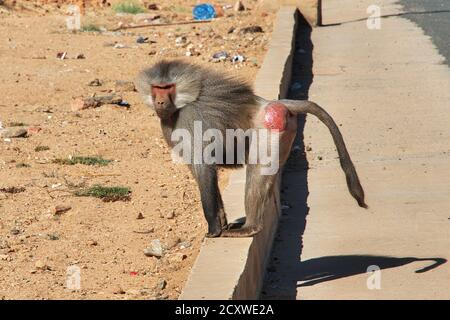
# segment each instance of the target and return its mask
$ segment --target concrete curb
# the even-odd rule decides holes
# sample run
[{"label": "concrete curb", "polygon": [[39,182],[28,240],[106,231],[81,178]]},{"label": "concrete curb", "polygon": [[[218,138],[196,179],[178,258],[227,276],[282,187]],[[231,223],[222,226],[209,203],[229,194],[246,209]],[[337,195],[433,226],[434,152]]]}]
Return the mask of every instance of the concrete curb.
[{"label": "concrete curb", "polygon": [[[259,234],[252,238],[206,238],[203,243],[198,257],[192,269],[185,286],[179,298],[181,300],[202,300],[257,299],[263,283],[266,265],[270,252],[280,213],[279,188],[276,188],[275,192],[270,195],[270,205],[265,208],[264,217],[264,228]],[[285,98],[288,91],[291,76],[292,54],[295,47],[295,33],[297,21],[297,10],[295,6],[282,6],[278,12],[268,52],[254,84],[256,94],[267,99],[274,99]],[[244,217],[245,169],[234,171],[230,178],[230,182],[223,195],[225,206],[229,221]]]}]

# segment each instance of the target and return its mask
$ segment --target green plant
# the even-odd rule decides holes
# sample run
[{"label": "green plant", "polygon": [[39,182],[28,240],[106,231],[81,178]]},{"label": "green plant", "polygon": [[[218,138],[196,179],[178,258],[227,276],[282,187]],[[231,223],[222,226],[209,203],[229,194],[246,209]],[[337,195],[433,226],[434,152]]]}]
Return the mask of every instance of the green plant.
[{"label": "green plant", "polygon": [[38,146],[33,150],[36,152],[38,152],[50,150],[51,149],[47,146]]},{"label": "green plant", "polygon": [[100,27],[95,24],[91,23],[87,23],[89,24],[83,24],[81,27],[81,31],[86,32],[101,32],[101,31]]},{"label": "green plant", "polygon": [[74,156],[74,157],[66,159],[55,159],[53,162],[58,164],[67,165],[83,164],[84,165],[94,165],[105,166],[109,164],[109,163],[113,161],[108,159],[104,159],[101,157],[89,156]]},{"label": "green plant", "polygon": [[147,11],[141,6],[141,5],[134,1],[123,1],[113,5],[112,9],[116,12],[119,13],[125,13],[134,14],[143,13]]},{"label": "green plant", "polygon": [[108,187],[99,185],[92,186],[92,187],[75,192],[75,196],[84,196],[100,198],[105,202],[124,201],[128,201],[132,198],[130,197],[131,192],[130,188],[126,187],[116,186],[112,187]]}]

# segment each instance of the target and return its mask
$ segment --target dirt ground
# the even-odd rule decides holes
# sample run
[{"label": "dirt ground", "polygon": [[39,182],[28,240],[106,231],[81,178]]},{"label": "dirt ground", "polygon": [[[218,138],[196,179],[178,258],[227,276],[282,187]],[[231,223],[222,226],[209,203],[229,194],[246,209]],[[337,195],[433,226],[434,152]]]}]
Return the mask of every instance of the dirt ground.
[{"label": "dirt ground", "polygon": [[[21,124],[30,133],[24,138],[1,138],[0,143],[0,299],[174,299],[178,297],[198,252],[206,230],[197,190],[192,177],[184,166],[172,163],[170,153],[163,140],[156,115],[142,103],[137,93],[132,91],[119,92],[131,107],[109,105],[77,111],[71,109],[72,99],[115,92],[115,80],[132,81],[139,70],[162,58],[180,57],[243,76],[252,81],[263,59],[272,27],[273,14],[254,10],[256,1],[243,1],[250,10],[241,12],[225,9],[225,15],[210,23],[123,30],[118,32],[71,32],[66,29],[65,1],[49,1],[45,5],[32,1],[1,1],[5,6],[0,5],[0,66],[0,121],[3,127]],[[81,22],[109,29],[134,20],[132,16],[117,15],[110,7],[88,6]],[[104,202],[96,198],[74,196],[75,191],[98,184],[105,186],[123,186],[131,188],[131,201]],[[160,15],[160,22],[187,21],[195,1],[158,1],[159,8],[148,13]],[[54,159],[67,159],[72,156],[100,156],[114,161],[105,166],[69,165],[54,163]],[[216,63],[209,61],[212,55],[221,50],[245,56],[247,61],[234,63],[227,61]],[[69,266],[80,267],[81,286],[79,290],[69,290],[66,285]],[[158,238],[166,249],[162,258],[144,256],[143,250]],[[187,45],[176,46],[176,37],[185,36],[199,55],[186,57]],[[239,29],[254,25],[262,26],[264,33],[241,34]],[[55,206],[70,206],[70,210],[55,215]],[[138,36],[148,37],[151,43],[135,43]],[[101,86],[88,86],[93,79],[100,79]],[[59,52],[66,52],[66,59],[56,58]],[[84,59],[75,58],[82,53]]]}]

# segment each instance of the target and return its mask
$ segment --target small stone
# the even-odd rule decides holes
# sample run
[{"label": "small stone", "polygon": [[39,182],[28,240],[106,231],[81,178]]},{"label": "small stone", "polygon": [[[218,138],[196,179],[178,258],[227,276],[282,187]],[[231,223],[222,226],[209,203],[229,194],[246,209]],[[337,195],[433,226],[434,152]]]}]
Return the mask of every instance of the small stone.
[{"label": "small stone", "polygon": [[229,55],[228,54],[226,51],[220,51],[213,54],[211,62],[218,62],[223,61],[227,59]]},{"label": "small stone", "polygon": [[163,247],[165,250],[169,250],[173,248],[179,244],[181,240],[180,239],[180,238],[176,236],[172,236],[168,238],[167,238],[164,243]]},{"label": "small stone", "polygon": [[170,256],[168,259],[170,263],[177,263],[181,262],[187,258],[187,255],[180,253],[175,253],[171,255]]},{"label": "small stone", "polygon": [[148,37],[138,36],[136,40],[136,43],[141,44],[148,43],[149,38]]},{"label": "small stone", "polygon": [[306,151],[312,151],[312,150],[311,146],[307,145],[309,146],[306,146]]},{"label": "small stone", "polygon": [[241,31],[243,34],[254,33],[260,33],[264,32],[261,26],[251,26],[243,28],[242,27]]},{"label": "small stone", "polygon": [[102,82],[97,78],[93,80],[88,83],[88,86],[101,86],[102,84]]},{"label": "small stone", "polygon": [[319,159],[317,160],[323,160],[323,157],[321,156],[316,157]]},{"label": "small stone", "polygon": [[98,244],[98,242],[94,240],[88,240],[87,243],[87,245],[92,246],[97,246]]},{"label": "small stone", "polygon": [[168,212],[163,216],[167,219],[172,219],[175,217],[175,213],[174,210],[172,210]]},{"label": "small stone", "polygon": [[180,249],[185,249],[191,246],[191,243],[187,241],[182,241],[184,242],[180,242],[178,246],[179,246]]},{"label": "small stone", "polygon": [[76,58],[77,59],[85,59],[85,55],[81,53],[77,55]]},{"label": "small stone", "polygon": [[115,90],[118,91],[132,91],[130,92],[136,91],[134,83],[132,81],[128,81],[118,80],[115,83]]},{"label": "small stone", "polygon": [[49,270],[49,266],[43,261],[41,260],[37,260],[35,263],[35,268],[38,270]]},{"label": "small stone", "polygon": [[137,217],[138,218],[135,218],[139,220],[144,219],[144,217],[142,213],[140,212]]},{"label": "small stone", "polygon": [[151,4],[150,4],[146,7],[150,10],[159,10],[159,8],[157,4],[153,3]]},{"label": "small stone", "polygon": [[10,128],[1,129],[0,132],[0,137],[3,138],[17,138],[24,137],[26,136],[28,132],[26,128],[20,127],[8,127]]},{"label": "small stone", "polygon": [[13,235],[17,235],[21,233],[20,229],[16,228],[14,228],[10,230],[10,233]]},{"label": "small stone", "polygon": [[123,288],[119,286],[115,286],[114,288],[113,286],[112,293],[115,294],[125,294],[125,290],[123,290]]},{"label": "small stone", "polygon": [[180,36],[175,39],[175,45],[178,46],[183,46],[187,44],[187,38],[184,36]]},{"label": "small stone", "polygon": [[237,2],[236,0],[235,6],[234,4],[233,10],[237,12],[239,11],[243,11],[245,10],[245,6],[243,5],[242,1],[238,0]]},{"label": "small stone", "polygon": [[157,51],[156,50],[152,50],[150,51],[149,51],[148,55],[156,55],[157,53]]},{"label": "small stone", "polygon": [[0,254],[0,260],[5,261],[10,261],[10,256],[6,254]]},{"label": "small stone", "polygon": [[164,290],[165,289],[167,285],[167,281],[164,279],[159,279],[157,283],[157,286],[156,287],[161,290]]},{"label": "small stone", "polygon": [[159,258],[163,256],[163,249],[161,243],[162,242],[158,239],[155,239],[151,241],[151,247],[149,248],[144,249],[144,254],[147,256],[151,256]]},{"label": "small stone", "polygon": [[70,206],[63,205],[59,205],[55,207],[54,212],[55,215],[60,215],[67,212],[73,208]]}]

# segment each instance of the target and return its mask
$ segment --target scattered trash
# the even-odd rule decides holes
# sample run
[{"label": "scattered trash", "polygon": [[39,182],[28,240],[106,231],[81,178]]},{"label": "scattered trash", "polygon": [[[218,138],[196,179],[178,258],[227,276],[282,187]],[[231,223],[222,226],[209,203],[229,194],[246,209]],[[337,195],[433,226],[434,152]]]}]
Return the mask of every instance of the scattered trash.
[{"label": "scattered trash", "polygon": [[239,62],[240,63],[244,62],[245,61],[245,57],[241,55],[234,55],[232,58],[232,62],[235,63]]},{"label": "scattered trash", "polygon": [[261,26],[251,26],[243,28],[242,27],[241,31],[243,34],[252,33],[262,33],[264,32]]},{"label": "scattered trash", "polygon": [[213,54],[212,58],[212,62],[218,62],[223,61],[227,59],[229,55],[228,54],[226,51],[220,51]]},{"label": "scattered trash", "polygon": [[67,54],[67,52],[58,52],[56,56],[58,59],[64,60],[66,58]]},{"label": "scattered trash", "polygon": [[39,133],[42,129],[41,127],[35,126],[30,126],[32,127],[28,127],[27,132],[27,136],[29,136]]},{"label": "scattered trash", "polygon": [[202,4],[200,4],[196,5],[193,9],[193,16],[194,20],[208,20],[212,19],[216,17],[216,12],[214,6],[210,4],[206,3]]}]

